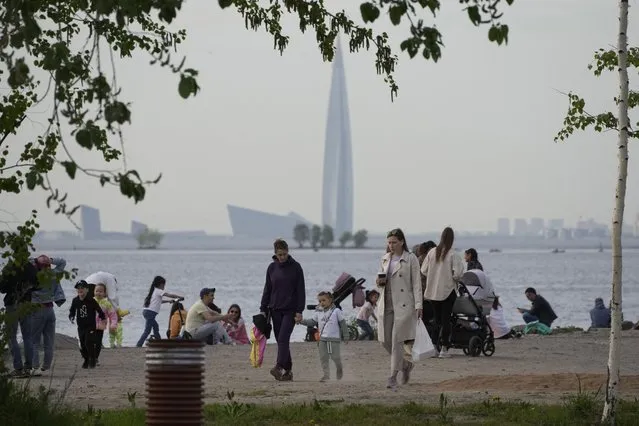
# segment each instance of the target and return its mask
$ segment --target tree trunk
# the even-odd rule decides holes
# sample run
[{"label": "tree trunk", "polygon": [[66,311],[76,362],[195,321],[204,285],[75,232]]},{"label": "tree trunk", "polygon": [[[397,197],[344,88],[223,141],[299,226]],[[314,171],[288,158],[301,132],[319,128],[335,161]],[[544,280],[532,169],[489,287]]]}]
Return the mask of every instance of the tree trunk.
[{"label": "tree trunk", "polygon": [[618,62],[619,82],[618,117],[618,177],[616,186],[615,205],[612,226],[612,298],[611,302],[612,318],[610,337],[607,386],[605,404],[602,417],[602,422],[606,422],[614,425],[617,405],[617,395],[620,377],[621,324],[622,320],[622,246],[621,241],[626,191],[626,185],[628,162],[628,131],[629,127],[628,110],[628,97],[629,87],[627,65],[628,0],[619,0]]}]

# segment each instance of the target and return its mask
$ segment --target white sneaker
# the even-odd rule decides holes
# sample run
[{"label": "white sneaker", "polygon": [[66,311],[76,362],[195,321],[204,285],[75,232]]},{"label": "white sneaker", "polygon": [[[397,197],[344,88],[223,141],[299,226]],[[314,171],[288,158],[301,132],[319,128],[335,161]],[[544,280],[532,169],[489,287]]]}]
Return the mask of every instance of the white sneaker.
[{"label": "white sneaker", "polygon": [[449,354],[447,349],[442,349],[439,354],[438,358],[449,358],[452,356]]},{"label": "white sneaker", "polygon": [[41,377],[43,374],[43,370],[40,368],[34,368],[30,370],[30,375],[36,377]]}]

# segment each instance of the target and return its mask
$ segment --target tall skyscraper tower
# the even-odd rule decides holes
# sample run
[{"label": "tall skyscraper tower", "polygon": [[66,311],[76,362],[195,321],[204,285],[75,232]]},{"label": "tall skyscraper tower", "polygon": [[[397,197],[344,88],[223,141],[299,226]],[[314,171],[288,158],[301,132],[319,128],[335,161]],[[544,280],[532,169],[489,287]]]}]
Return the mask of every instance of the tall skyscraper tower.
[{"label": "tall skyscraper tower", "polygon": [[325,142],[322,202],[322,224],[332,226],[336,240],[346,231],[353,232],[353,174],[350,123],[343,57],[339,38],[338,40],[333,65],[332,77],[328,109]]}]

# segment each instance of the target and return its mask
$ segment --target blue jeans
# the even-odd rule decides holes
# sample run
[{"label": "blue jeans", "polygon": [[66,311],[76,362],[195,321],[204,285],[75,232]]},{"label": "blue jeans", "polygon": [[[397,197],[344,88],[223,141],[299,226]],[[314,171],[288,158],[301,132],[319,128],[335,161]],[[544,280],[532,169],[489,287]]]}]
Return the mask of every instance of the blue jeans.
[{"label": "blue jeans", "polygon": [[526,324],[540,320],[536,317],[537,316],[531,314],[528,312],[524,312],[522,316]]},{"label": "blue jeans", "polygon": [[[9,342],[11,353],[13,357],[13,366],[15,370],[32,369],[33,352],[33,348],[31,326],[31,314],[23,314],[19,316],[17,311],[20,305],[6,306],[6,313],[11,316],[8,321],[7,326],[9,337]],[[24,364],[22,358],[21,349],[17,340],[17,335],[18,325],[22,334],[25,358]]]},{"label": "blue jeans", "polygon": [[31,319],[33,350],[33,367],[36,368],[40,367],[40,360],[39,353],[42,341],[44,344],[44,356],[42,369],[47,370],[51,368],[54,352],[54,345],[56,322],[55,312],[53,307],[47,307],[43,306],[31,315]]},{"label": "blue jeans", "polygon": [[144,331],[141,336],[137,343],[137,347],[142,347],[152,330],[154,339],[161,339],[161,336],[159,332],[159,325],[156,320],[157,313],[148,309],[143,309],[143,316],[146,321],[145,327]]},{"label": "blue jeans", "polygon": [[374,332],[369,322],[364,320],[358,319],[357,318],[357,323],[359,327],[363,330],[363,333],[359,336],[359,340],[374,340]]}]

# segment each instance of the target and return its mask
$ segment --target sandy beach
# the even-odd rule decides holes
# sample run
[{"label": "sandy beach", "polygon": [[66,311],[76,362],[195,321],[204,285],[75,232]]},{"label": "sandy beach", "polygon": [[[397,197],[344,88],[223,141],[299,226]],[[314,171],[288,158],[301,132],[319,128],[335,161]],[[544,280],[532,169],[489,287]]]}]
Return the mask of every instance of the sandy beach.
[{"label": "sandy beach", "polygon": [[[533,402],[558,402],[563,395],[577,392],[581,383],[582,390],[595,391],[600,388],[604,391],[608,344],[608,332],[601,331],[586,333],[580,332],[551,336],[527,336],[518,340],[498,341],[496,353],[491,357],[471,358],[454,349],[452,359],[429,359],[419,363],[414,370],[411,382],[391,392],[384,387],[389,373],[389,358],[378,342],[350,342],[342,348],[345,376],[342,381],[317,382],[321,376],[316,343],[296,343],[292,345],[295,380],[291,382],[277,382],[268,374],[276,353],[276,347],[269,344],[262,369],[254,369],[248,362],[249,346],[207,346],[206,381],[205,399],[207,403],[223,403],[227,401],[227,391],[233,391],[238,402],[265,404],[309,403],[315,399],[340,403],[372,403],[399,404],[408,402],[437,403],[442,392],[457,403],[483,400],[494,397],[505,399],[523,399]],[[104,349],[97,370],[80,370],[80,353],[66,345],[56,352],[55,366],[51,374],[30,379],[30,387],[43,385],[60,391],[74,375],[65,397],[66,404],[82,409],[90,404],[97,408],[129,407],[127,393],[137,392],[137,406],[144,405],[145,385],[145,350],[137,348]],[[626,331],[622,340],[622,395],[629,397],[639,396],[639,365],[636,360],[639,349],[639,331]]]}]

